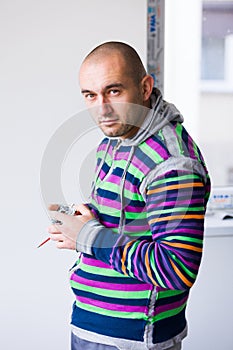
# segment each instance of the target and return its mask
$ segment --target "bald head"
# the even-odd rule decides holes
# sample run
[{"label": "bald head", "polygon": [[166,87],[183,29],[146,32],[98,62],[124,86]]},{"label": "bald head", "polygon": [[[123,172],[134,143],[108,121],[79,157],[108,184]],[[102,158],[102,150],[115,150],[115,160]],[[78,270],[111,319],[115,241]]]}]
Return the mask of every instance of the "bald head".
[{"label": "bald head", "polygon": [[102,44],[98,46],[89,53],[84,60],[82,64],[89,63],[97,63],[104,59],[104,58],[119,55],[123,61],[125,66],[125,70],[130,78],[132,78],[135,83],[138,84],[146,74],[146,71],[140,58],[137,52],[132,47],[127,44],[120,42],[116,42],[112,41],[108,42]]},{"label": "bald head", "polygon": [[107,42],[97,47],[89,53],[82,63],[79,74],[79,80],[81,92],[84,97],[86,105],[97,122],[104,134],[111,137],[115,137],[128,138],[135,134],[142,123],[150,106],[150,98],[153,88],[153,78],[147,74],[143,65],[137,53],[133,48],[126,44],[118,42]]}]

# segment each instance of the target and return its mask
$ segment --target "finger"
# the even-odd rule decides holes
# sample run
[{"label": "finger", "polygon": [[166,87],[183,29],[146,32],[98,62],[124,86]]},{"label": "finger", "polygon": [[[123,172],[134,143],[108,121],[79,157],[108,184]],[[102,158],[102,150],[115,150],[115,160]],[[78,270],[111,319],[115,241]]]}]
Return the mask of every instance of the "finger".
[{"label": "finger", "polygon": [[48,225],[47,232],[52,233],[61,233],[61,232],[60,228],[56,225],[50,225],[49,227]]},{"label": "finger", "polygon": [[[55,211],[52,210],[50,211],[49,212],[50,217],[53,221],[54,219],[59,221],[63,223],[63,221],[64,223],[67,217],[67,214],[65,214]],[[58,227],[60,225],[58,224],[57,224]],[[55,222],[54,225],[57,225],[56,224]]]},{"label": "finger", "polygon": [[80,213],[82,215],[89,215],[91,212],[87,205],[83,204],[78,204],[80,205],[76,205],[74,206],[76,210],[76,212]]},{"label": "finger", "polygon": [[65,248],[64,245],[63,241],[58,242],[56,243],[56,247],[59,249],[64,249]]},{"label": "finger", "polygon": [[60,249],[69,249],[74,250],[76,249],[76,245],[74,244],[72,243],[74,242],[68,241],[67,241],[63,240],[65,241],[60,241],[56,242],[56,247]]},{"label": "finger", "polygon": [[60,205],[58,204],[49,204],[48,206],[48,210],[51,211],[57,211],[59,209]]},{"label": "finger", "polygon": [[51,233],[50,235],[50,239],[53,241],[59,242],[63,242],[63,237],[61,233]]}]

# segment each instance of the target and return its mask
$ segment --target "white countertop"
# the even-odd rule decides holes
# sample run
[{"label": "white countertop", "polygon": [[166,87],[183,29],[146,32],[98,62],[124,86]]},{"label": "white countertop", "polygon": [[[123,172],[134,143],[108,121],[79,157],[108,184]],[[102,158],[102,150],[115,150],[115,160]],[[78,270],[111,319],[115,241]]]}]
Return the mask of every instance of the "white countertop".
[{"label": "white countertop", "polygon": [[[233,213],[232,211],[218,211],[211,213],[207,213],[205,220],[205,235],[208,236],[212,237],[217,236],[217,237],[226,236],[233,236]],[[224,219],[223,218],[223,217],[228,214],[232,214],[232,218]]]}]

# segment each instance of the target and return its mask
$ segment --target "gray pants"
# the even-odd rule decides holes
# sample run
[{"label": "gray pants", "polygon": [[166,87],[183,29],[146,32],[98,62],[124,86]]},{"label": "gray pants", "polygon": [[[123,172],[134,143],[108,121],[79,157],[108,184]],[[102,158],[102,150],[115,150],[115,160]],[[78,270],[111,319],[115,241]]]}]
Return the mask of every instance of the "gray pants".
[{"label": "gray pants", "polygon": [[[101,344],[96,343],[87,341],[82,339],[71,333],[71,350],[117,350],[118,348],[114,346],[107,345]],[[180,350],[181,348],[181,342],[171,347],[166,349],[167,350]]]}]

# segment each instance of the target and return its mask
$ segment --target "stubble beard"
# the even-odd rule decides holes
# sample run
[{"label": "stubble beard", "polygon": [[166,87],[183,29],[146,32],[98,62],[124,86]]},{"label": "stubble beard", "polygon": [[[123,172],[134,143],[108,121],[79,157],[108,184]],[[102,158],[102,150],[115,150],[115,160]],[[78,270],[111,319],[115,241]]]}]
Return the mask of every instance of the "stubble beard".
[{"label": "stubble beard", "polygon": [[115,129],[114,128],[111,130],[112,129],[105,126],[101,126],[100,124],[100,129],[101,129],[105,136],[110,137],[123,137],[130,133],[135,127],[134,125],[128,124],[122,124],[124,125],[119,125],[119,127]]}]

